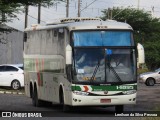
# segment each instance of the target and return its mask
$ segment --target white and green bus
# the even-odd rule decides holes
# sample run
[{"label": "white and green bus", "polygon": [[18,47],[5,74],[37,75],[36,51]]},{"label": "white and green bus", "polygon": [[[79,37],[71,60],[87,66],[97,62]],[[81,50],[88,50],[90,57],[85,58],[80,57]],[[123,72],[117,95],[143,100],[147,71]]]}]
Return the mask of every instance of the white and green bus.
[{"label": "white and green bus", "polygon": [[42,102],[47,101],[47,102],[58,103],[63,105],[64,110],[68,110],[72,106],[115,106],[115,110],[121,112],[123,111],[123,106],[127,104],[135,104],[136,102],[137,87],[136,56],[136,46],[134,42],[133,35],[133,31],[131,26],[125,23],[114,21],[102,21],[101,19],[93,18],[65,18],[67,19],[62,19],[55,23],[50,23],[44,26],[34,25],[24,31],[27,33],[24,43],[24,57],[25,89],[26,95],[32,98],[33,104],[35,106],[40,106]]}]

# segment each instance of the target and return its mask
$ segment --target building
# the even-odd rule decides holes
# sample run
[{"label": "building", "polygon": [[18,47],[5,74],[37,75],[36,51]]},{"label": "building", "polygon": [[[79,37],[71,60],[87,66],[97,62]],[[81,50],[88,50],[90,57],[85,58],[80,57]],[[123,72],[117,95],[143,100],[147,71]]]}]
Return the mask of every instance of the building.
[{"label": "building", "polygon": [[23,63],[23,32],[10,27],[6,25],[1,26],[1,28],[4,28],[11,29],[11,32],[5,33],[7,32],[0,32],[0,64],[19,64]]}]

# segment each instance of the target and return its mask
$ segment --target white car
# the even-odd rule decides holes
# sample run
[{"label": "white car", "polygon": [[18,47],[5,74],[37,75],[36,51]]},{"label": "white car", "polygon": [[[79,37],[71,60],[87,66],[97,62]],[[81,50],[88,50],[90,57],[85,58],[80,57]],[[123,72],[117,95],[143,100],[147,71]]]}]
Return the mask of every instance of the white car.
[{"label": "white car", "polygon": [[16,90],[22,88],[20,87],[24,87],[24,74],[22,69],[18,67],[11,65],[3,64],[5,65],[0,65],[0,86],[9,86]]},{"label": "white car", "polygon": [[160,68],[158,69],[153,72],[147,72],[139,75],[139,81],[140,83],[144,83],[148,86],[152,86],[157,83],[160,83]]}]

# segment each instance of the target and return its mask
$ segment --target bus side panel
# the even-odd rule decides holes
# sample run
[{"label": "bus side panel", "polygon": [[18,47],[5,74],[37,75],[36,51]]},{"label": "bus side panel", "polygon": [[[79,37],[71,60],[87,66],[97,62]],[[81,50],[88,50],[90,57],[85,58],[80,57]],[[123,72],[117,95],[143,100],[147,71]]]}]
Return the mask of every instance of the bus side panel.
[{"label": "bus side panel", "polygon": [[24,75],[24,80],[25,94],[26,96],[30,97],[30,81],[28,77],[29,77],[29,76],[28,72],[25,72]]},{"label": "bus side panel", "polygon": [[60,83],[64,83],[64,79],[61,78],[61,76],[64,76],[65,72],[65,38],[65,30],[62,28],[58,28],[54,29],[46,30],[35,31],[31,31],[27,33],[27,40],[24,45],[24,57],[25,71],[26,75],[25,79],[26,85],[25,83],[26,95],[29,96],[30,92],[30,81],[32,81],[32,84],[36,83],[37,86],[38,98],[39,99],[47,101],[55,102],[59,102],[59,89]]}]

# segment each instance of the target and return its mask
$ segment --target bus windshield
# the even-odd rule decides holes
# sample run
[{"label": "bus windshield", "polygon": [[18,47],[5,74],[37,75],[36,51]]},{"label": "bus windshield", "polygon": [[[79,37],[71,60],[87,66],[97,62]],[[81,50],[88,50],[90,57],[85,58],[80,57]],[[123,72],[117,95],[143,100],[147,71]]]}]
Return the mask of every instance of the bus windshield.
[{"label": "bus windshield", "polygon": [[[132,46],[134,46],[133,38],[132,33],[131,31],[123,30],[110,30],[106,31],[74,31],[72,35],[73,45],[74,50],[73,61],[73,73],[74,79],[73,77],[73,82],[78,83],[101,83],[107,84],[112,83],[117,84],[126,82],[127,83],[136,81],[136,66],[135,51]],[[122,47],[126,47],[125,49]]]},{"label": "bus windshield", "polygon": [[113,30],[108,30],[110,31],[75,31],[73,32],[73,36],[72,38],[74,42],[74,46],[76,47],[77,46],[133,46],[133,40],[132,33],[131,31],[123,30],[120,31],[116,30],[117,31]]},{"label": "bus windshield", "polygon": [[135,53],[133,49],[109,49],[107,50],[111,52],[110,53],[106,53],[106,49],[102,48],[79,48],[75,48],[74,51],[74,80],[72,80],[76,83],[100,83],[104,84],[113,83],[118,83],[116,84],[127,82],[132,82],[136,81],[136,66]]}]

